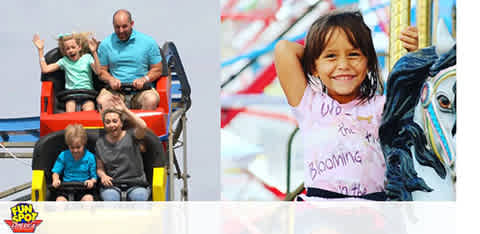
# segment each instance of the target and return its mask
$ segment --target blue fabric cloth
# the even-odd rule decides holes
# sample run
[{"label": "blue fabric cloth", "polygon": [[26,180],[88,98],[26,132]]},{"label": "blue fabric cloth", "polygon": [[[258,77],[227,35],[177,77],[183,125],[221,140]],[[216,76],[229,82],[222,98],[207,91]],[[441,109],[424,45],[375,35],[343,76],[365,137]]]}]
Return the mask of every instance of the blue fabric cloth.
[{"label": "blue fabric cloth", "polygon": [[96,169],[96,165],[95,156],[89,151],[85,149],[85,153],[83,157],[79,160],[75,160],[70,150],[66,150],[60,153],[51,171],[60,175],[64,174],[63,175],[63,182],[82,182],[91,178],[97,179]]},{"label": "blue fabric cloth", "polygon": [[126,41],[121,41],[114,32],[101,42],[98,51],[98,55],[101,66],[108,66],[110,71],[111,75],[118,79],[123,83],[131,83],[136,79],[145,76],[149,70],[150,65],[161,63],[162,59],[158,45],[153,38],[133,29],[130,38]]}]

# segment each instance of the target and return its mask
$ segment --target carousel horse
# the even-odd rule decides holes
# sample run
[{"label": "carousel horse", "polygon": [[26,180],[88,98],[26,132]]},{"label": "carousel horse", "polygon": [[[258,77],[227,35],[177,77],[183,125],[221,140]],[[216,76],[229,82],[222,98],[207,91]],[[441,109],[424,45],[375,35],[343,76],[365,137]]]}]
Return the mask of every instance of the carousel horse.
[{"label": "carousel horse", "polygon": [[439,55],[438,49],[433,46],[408,54],[399,59],[391,71],[387,84],[386,102],[379,131],[380,139],[386,162],[386,184],[385,189],[389,200],[455,200],[455,162],[456,154],[455,145],[456,123],[456,44],[446,53]]}]

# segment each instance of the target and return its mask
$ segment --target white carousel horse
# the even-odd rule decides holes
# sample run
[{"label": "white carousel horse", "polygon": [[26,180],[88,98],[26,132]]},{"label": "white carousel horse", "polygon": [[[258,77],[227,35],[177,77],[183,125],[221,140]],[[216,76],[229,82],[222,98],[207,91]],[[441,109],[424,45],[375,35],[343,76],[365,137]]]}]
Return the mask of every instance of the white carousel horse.
[{"label": "white carousel horse", "polygon": [[423,86],[420,95],[420,101],[416,108],[415,112],[414,121],[422,127],[426,136],[429,148],[442,163],[446,170],[446,178],[441,178],[432,168],[422,166],[415,159],[414,166],[417,172],[427,183],[434,191],[426,193],[417,191],[413,193],[413,200],[455,200],[455,183],[456,179],[455,172],[455,163],[456,153],[455,134],[456,112],[454,103],[456,96],[455,90],[456,78],[456,66],[453,66],[441,71],[435,77],[429,77]]}]

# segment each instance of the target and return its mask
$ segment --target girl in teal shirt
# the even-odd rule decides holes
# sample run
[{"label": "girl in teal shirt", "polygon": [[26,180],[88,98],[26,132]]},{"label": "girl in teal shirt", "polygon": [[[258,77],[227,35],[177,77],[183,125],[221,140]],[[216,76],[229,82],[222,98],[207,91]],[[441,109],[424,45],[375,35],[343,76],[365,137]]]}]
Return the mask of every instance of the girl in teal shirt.
[{"label": "girl in teal shirt", "polygon": [[[35,33],[33,40],[34,45],[37,47],[40,59],[40,64],[42,73],[49,73],[61,69],[65,71],[65,89],[69,90],[76,89],[82,89],[93,90],[92,75],[92,71],[98,74],[99,69],[99,60],[96,52],[98,43],[94,38],[88,39],[88,33],[70,33],[68,34],[61,34],[58,38],[58,46],[63,56],[62,58],[55,63],[47,64],[44,57],[44,40],[41,40],[39,36]],[[93,100],[87,100],[82,105],[82,110],[87,111],[96,109]],[[76,102],[71,99],[66,101],[66,112],[75,112]]]}]

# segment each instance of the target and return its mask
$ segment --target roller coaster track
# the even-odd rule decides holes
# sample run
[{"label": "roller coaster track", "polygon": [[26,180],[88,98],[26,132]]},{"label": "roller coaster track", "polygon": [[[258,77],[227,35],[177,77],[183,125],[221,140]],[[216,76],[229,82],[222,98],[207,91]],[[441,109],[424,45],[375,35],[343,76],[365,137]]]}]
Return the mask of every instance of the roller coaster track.
[{"label": "roller coaster track", "polygon": [[0,135],[2,142],[35,142],[37,139],[38,141],[40,124],[40,119],[37,115],[36,117],[26,117],[16,118],[0,119]]}]

